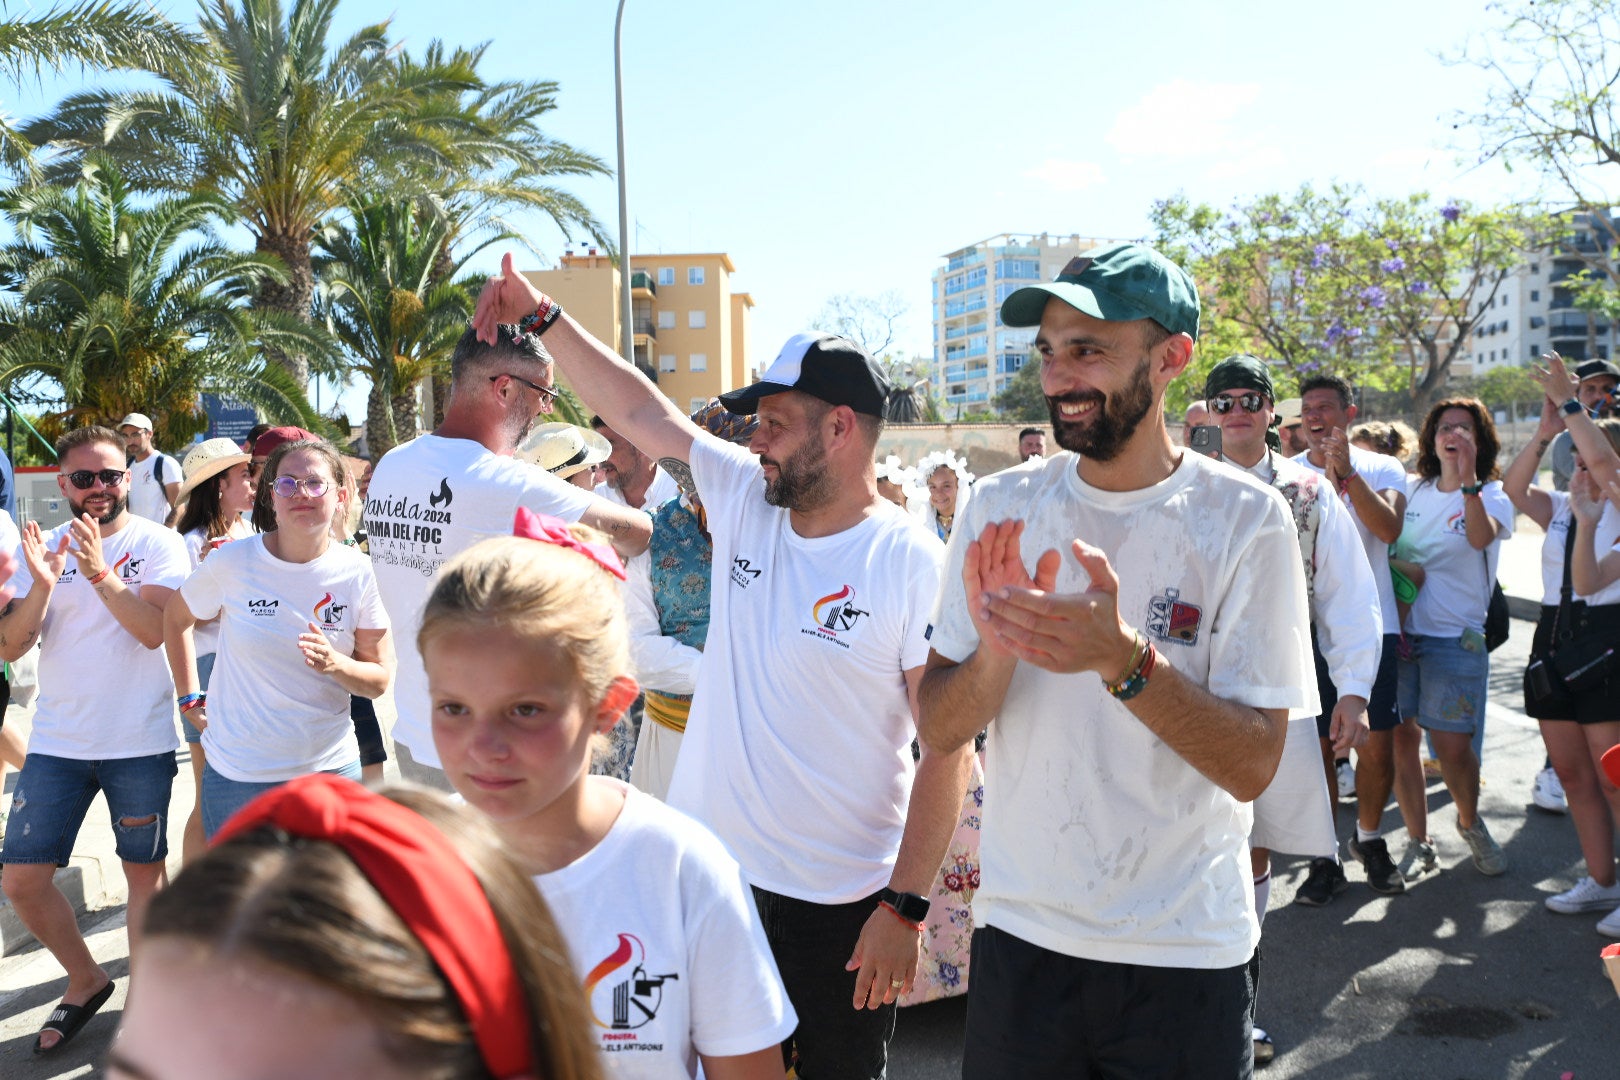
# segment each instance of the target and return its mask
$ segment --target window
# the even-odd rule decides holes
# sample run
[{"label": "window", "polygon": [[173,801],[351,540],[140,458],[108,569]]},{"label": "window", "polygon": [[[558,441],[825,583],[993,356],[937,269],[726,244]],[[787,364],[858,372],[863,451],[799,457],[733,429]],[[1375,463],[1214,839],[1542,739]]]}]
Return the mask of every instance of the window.
[{"label": "window", "polygon": [[660,267],[657,271],[657,284],[660,286],[673,286],[675,279],[675,269],[672,267]]},{"label": "window", "polygon": [[1531,290],[1529,296],[1530,302],[1539,302],[1539,290]]},{"label": "window", "polygon": [[1538,359],[1540,355],[1539,343],[1532,342],[1529,346],[1529,359],[1533,361]]},{"label": "window", "polygon": [[676,325],[675,311],[659,311],[657,317],[657,327],[661,330],[674,329]]},{"label": "window", "polygon": [[706,313],[702,310],[693,310],[688,312],[688,324],[689,328],[698,329],[706,327]]},{"label": "window", "polygon": [[688,267],[687,277],[689,286],[700,286],[705,284],[705,268],[700,266]]},{"label": "window", "polygon": [[1502,306],[1509,306],[1510,295],[1508,294],[1503,294],[1501,298]]},{"label": "window", "polygon": [[689,370],[694,373],[707,371],[707,359],[706,354],[698,353],[693,353],[690,357]]},{"label": "window", "polygon": [[1539,263],[1533,262],[1530,265],[1530,271],[1532,274],[1539,273],[1540,269]]},{"label": "window", "polygon": [[675,373],[677,370],[677,357],[673,354],[662,354],[659,356],[658,371],[661,373]]}]

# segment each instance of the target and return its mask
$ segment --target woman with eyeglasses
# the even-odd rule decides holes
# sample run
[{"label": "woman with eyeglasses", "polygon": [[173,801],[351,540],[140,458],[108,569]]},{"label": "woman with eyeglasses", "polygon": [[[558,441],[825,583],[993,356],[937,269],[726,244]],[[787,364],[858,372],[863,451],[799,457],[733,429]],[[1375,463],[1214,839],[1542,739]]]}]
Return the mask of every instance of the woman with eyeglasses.
[{"label": "woman with eyeglasses", "polygon": [[1395,733],[1396,784],[1407,788],[1400,806],[1413,812],[1405,826],[1426,871],[1435,867],[1436,856],[1427,825],[1420,753],[1421,729],[1429,734],[1457,812],[1457,832],[1468,846],[1475,868],[1490,877],[1505,872],[1507,860],[1479,814],[1480,741],[1488,697],[1489,657],[1484,634],[1502,540],[1512,535],[1516,512],[1498,477],[1499,440],[1488,409],[1475,398],[1450,398],[1434,404],[1421,426],[1416,474],[1409,479],[1404,527],[1391,555],[1422,567],[1426,578],[1412,605],[1405,627],[1409,648],[1398,665],[1398,700],[1403,721]]},{"label": "woman with eyeglasses", "polygon": [[[206,559],[172,598],[165,613],[165,641],[181,713],[202,730],[206,760],[202,781],[203,826],[210,839],[234,812],[262,792],[303,774],[330,772],[359,780],[362,769],[348,702],[351,694],[374,699],[386,690],[395,668],[387,621],[369,558],[333,539],[332,526],[347,510],[344,464],[335,449],[323,441],[299,440],[282,444],[269,457],[260,476],[254,515],[261,534],[221,547]],[[219,649],[208,695],[200,693],[193,636],[195,622],[219,618]]]}]

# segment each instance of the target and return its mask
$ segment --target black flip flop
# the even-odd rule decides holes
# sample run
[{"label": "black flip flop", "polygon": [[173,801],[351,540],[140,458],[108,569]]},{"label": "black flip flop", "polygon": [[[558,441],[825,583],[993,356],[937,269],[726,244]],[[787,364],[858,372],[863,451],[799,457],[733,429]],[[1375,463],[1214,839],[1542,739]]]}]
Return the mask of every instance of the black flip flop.
[{"label": "black flip flop", "polygon": [[111,997],[115,986],[115,980],[111,980],[83,1005],[59,1004],[41,1028],[40,1035],[47,1031],[56,1031],[61,1037],[51,1048],[43,1048],[37,1035],[32,1052],[37,1055],[52,1053],[68,1043],[89,1021]]}]

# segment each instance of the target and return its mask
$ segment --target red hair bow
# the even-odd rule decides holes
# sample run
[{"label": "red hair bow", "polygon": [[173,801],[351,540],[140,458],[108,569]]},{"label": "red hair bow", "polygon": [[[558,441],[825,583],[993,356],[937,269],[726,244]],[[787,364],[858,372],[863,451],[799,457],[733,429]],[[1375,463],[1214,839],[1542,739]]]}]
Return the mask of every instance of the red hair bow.
[{"label": "red hair bow", "polygon": [[569,530],[568,524],[558,518],[519,507],[516,511],[513,530],[513,535],[555,545],[580,553],[622,581],[627,579],[625,568],[618,554],[610,545],[584,542],[574,537]]},{"label": "red hair bow", "polygon": [[292,836],[333,843],[346,852],[430,954],[461,1004],[484,1062],[494,1077],[531,1076],[534,1067],[525,991],[490,903],[474,873],[443,834],[410,809],[345,778],[319,773],[298,778],[255,798],[227,822],[212,841],[216,846],[258,826],[271,825]]}]

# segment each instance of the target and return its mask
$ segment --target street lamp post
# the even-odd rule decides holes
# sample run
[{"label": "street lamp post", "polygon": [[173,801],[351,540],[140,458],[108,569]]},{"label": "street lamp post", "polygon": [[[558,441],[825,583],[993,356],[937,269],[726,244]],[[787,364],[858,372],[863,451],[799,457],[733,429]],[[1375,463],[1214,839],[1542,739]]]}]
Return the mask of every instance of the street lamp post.
[{"label": "street lamp post", "polygon": [[614,49],[619,227],[620,309],[621,350],[625,359],[633,365],[635,361],[629,251],[629,219],[626,186],[626,166],[622,66],[622,22],[626,0],[619,0],[615,24]]}]

